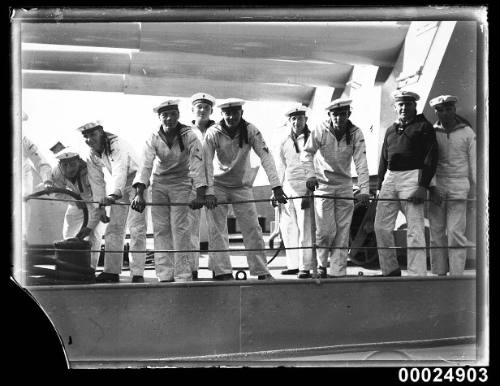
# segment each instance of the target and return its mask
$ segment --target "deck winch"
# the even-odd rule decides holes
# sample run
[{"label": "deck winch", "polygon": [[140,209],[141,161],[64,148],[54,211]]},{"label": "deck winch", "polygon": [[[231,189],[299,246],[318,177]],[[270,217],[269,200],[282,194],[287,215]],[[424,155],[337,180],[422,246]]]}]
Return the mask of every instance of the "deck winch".
[{"label": "deck winch", "polygon": [[[85,283],[95,282],[95,269],[91,267],[91,242],[77,238],[70,238],[54,242],[55,253],[50,255],[44,255],[43,262],[39,261],[41,259],[31,259],[33,253],[28,245],[26,255],[29,279],[28,282],[39,281],[49,284],[62,284]],[[68,195],[77,200],[82,200],[80,195],[70,190],[61,188],[49,188],[34,193],[26,197],[26,200],[48,194],[58,193]],[[88,220],[88,210],[86,204],[81,207],[83,211],[83,221],[80,230],[87,226]],[[55,266],[55,270],[47,267],[39,266],[40,263],[47,265]]]}]

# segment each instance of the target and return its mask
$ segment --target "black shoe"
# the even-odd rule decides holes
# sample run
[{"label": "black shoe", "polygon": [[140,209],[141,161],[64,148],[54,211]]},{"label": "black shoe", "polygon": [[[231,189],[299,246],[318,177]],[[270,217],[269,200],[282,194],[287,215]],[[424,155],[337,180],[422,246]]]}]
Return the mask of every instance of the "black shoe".
[{"label": "black shoe", "polygon": [[319,278],[328,278],[327,272],[327,268],[325,267],[318,267],[317,276]]},{"label": "black shoe", "polygon": [[173,282],[174,282],[174,279],[173,278],[171,279],[160,280],[160,282],[168,283]]},{"label": "black shoe", "polygon": [[299,273],[299,270],[297,269],[288,269],[281,271],[281,274],[284,275],[295,275]]},{"label": "black shoe", "polygon": [[115,283],[119,282],[119,275],[117,274],[103,272],[97,276],[95,282],[98,283]]},{"label": "black shoe", "polygon": [[193,280],[197,280],[198,278],[198,271],[192,271],[192,278]]},{"label": "black shoe", "polygon": [[275,280],[273,276],[270,274],[266,274],[262,275],[258,275],[258,280]]},{"label": "black shoe", "polygon": [[394,277],[401,276],[401,271],[399,268],[386,275],[384,276],[390,277]]},{"label": "black shoe", "polygon": [[234,278],[232,274],[230,273],[226,274],[216,275],[214,277],[214,281],[215,280],[221,281],[234,280]]},{"label": "black shoe", "polygon": [[303,279],[312,278],[310,271],[306,270],[300,270],[297,276],[299,279]]},{"label": "black shoe", "polygon": [[399,268],[395,270],[386,275],[377,275],[375,276],[382,277],[397,277],[401,276],[401,271]]},{"label": "black shoe", "polygon": [[135,275],[132,278],[132,283],[144,283],[145,281],[143,276]]}]

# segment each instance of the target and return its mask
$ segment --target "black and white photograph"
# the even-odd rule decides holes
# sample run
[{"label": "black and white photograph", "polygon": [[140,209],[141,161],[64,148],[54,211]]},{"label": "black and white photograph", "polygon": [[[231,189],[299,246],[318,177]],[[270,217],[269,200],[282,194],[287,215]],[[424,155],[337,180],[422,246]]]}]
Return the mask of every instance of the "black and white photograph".
[{"label": "black and white photograph", "polygon": [[50,339],[65,369],[256,368],[391,368],[393,379],[400,382],[485,382],[490,374],[489,224],[488,219],[489,171],[488,6],[449,6],[333,6],[292,8],[197,7],[102,8],[66,7],[10,8],[12,247],[9,282],[29,304],[25,320],[37,315],[42,321],[15,325],[24,338],[17,348],[26,368],[40,360],[51,362],[35,339]]}]

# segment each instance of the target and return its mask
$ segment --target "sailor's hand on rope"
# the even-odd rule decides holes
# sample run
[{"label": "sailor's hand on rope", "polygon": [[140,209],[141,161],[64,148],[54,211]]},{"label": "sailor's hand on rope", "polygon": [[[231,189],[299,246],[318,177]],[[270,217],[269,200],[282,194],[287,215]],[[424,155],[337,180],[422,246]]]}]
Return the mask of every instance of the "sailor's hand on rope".
[{"label": "sailor's hand on rope", "polygon": [[131,208],[136,211],[141,213],[144,211],[146,204],[146,202],[142,194],[143,193],[136,193],[136,194],[132,202],[131,203]]},{"label": "sailor's hand on rope", "polygon": [[365,205],[365,206],[369,204],[370,199],[370,195],[369,194],[365,194],[361,193],[357,195],[356,198],[359,202]]},{"label": "sailor's hand on rope", "polygon": [[206,195],[205,198],[205,205],[207,209],[214,209],[217,205],[217,198],[213,195]]},{"label": "sailor's hand on rope", "polygon": [[85,227],[81,229],[75,237],[82,240],[89,235],[92,231],[93,230],[87,227]]},{"label": "sailor's hand on rope", "polygon": [[319,185],[319,184],[316,177],[309,177],[306,182],[306,186],[309,190],[314,191]]},{"label": "sailor's hand on rope", "polygon": [[198,196],[192,200],[189,204],[189,207],[194,210],[199,209],[201,209],[205,203],[205,198],[203,197],[198,197]]},{"label": "sailor's hand on rope", "polygon": [[115,203],[117,198],[114,194],[111,194],[105,197],[100,200],[100,206],[107,206],[111,205]]},{"label": "sailor's hand on rope", "polygon": [[420,204],[424,202],[426,198],[426,188],[422,186],[417,187],[419,188],[407,199],[415,204]]},{"label": "sailor's hand on rope", "polygon": [[443,196],[440,190],[435,186],[431,186],[430,188],[429,186],[429,197],[432,202],[433,203],[438,206],[441,206],[443,200]]},{"label": "sailor's hand on rope", "polygon": [[280,203],[284,204],[287,203],[287,197],[283,190],[281,186],[276,186],[278,187],[273,188],[273,193],[274,199]]}]

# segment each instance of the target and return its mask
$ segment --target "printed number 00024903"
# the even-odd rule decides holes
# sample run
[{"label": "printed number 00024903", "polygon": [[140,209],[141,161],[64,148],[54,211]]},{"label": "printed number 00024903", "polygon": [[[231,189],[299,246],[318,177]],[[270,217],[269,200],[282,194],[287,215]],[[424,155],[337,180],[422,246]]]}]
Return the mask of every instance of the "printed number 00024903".
[{"label": "printed number 00024903", "polygon": [[438,383],[447,382],[465,382],[470,383],[478,381],[481,382],[486,382],[488,379],[487,368],[482,367],[480,368],[469,367],[443,368],[430,368],[424,367],[422,368],[401,368],[398,373],[398,378],[400,382],[410,382],[414,383],[419,382],[434,382]]}]

